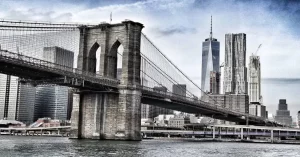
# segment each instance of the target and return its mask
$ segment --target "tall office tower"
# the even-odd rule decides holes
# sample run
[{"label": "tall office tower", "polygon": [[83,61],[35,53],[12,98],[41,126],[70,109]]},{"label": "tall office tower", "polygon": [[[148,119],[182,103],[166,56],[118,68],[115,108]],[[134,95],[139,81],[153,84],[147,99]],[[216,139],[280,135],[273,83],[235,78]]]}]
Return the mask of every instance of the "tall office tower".
[{"label": "tall office tower", "polygon": [[34,109],[35,99],[36,89],[33,85],[24,83],[19,83],[19,92],[18,101],[17,118],[15,118],[19,121],[23,122],[24,124],[28,125],[34,122]]},{"label": "tall office tower", "polygon": [[[65,120],[68,118],[68,114],[71,112],[67,110],[72,108],[69,104],[70,96],[71,92],[69,87],[57,86],[39,86],[41,87],[37,87],[36,92],[35,107],[34,116],[34,120],[37,120],[38,118],[49,117],[53,119],[56,119]],[[44,60],[61,65],[71,67],[73,67],[74,57],[74,53],[71,51],[58,47],[54,46],[56,47],[45,47],[44,50],[43,54]]]},{"label": "tall office tower", "polygon": [[120,80],[122,76],[122,68],[117,68],[117,79]]},{"label": "tall office tower", "polygon": [[142,119],[146,119],[149,118],[150,108],[150,106],[146,104],[141,104],[141,117]]},{"label": "tall office tower", "polygon": [[287,99],[280,99],[279,101],[278,110],[276,112],[275,121],[276,121],[282,124],[287,126],[291,126],[292,124],[292,117],[290,116],[290,112],[287,107],[286,100]]},{"label": "tall office tower", "polygon": [[263,104],[262,106],[261,86],[261,69],[260,60],[259,56],[253,55],[253,53],[250,57],[250,60],[248,68],[248,85],[249,103],[250,101],[249,110],[249,114],[251,114],[257,116],[266,118],[267,117],[266,112],[266,108]]},{"label": "tall office tower", "polygon": [[36,120],[39,118],[50,117],[48,118],[63,120],[67,120],[68,108],[68,102],[69,98],[68,93],[69,95],[68,87],[58,86],[47,86],[45,87],[41,86],[36,88],[35,111],[34,109],[34,120]]},{"label": "tall office tower", "polygon": [[215,95],[213,94],[209,96],[212,99],[208,99],[208,102],[212,104],[216,104],[217,105],[231,110],[240,112],[245,113],[249,113],[249,96],[245,94],[217,94]]},{"label": "tall office tower", "polygon": [[224,76],[224,82],[223,87],[224,93],[239,94],[247,94],[248,91],[247,86],[248,86],[247,82],[247,78],[246,57],[246,34],[242,33],[238,33],[240,34],[226,34],[225,37],[225,55]]},{"label": "tall office tower", "polygon": [[5,119],[13,120],[17,120],[22,122],[26,124],[29,124],[33,122],[34,103],[35,97],[35,89],[36,88],[31,85],[27,84],[23,84],[19,82],[18,77],[2,74],[0,74],[0,119],[7,118]]},{"label": "tall office tower", "polygon": [[172,89],[173,94],[186,97],[186,85],[184,84],[173,84]]},{"label": "tall office tower", "polygon": [[[153,119],[154,118],[158,116],[159,115],[164,114],[164,115],[168,114],[172,114],[174,113],[173,110],[160,107],[151,105],[149,107],[149,118]],[[167,92],[167,88],[165,87],[154,87],[153,90],[156,91],[163,92]]]},{"label": "tall office tower", "polygon": [[261,71],[260,60],[259,56],[252,55],[251,57],[250,55],[250,60],[248,70],[248,79],[249,83],[248,88],[249,100],[251,104],[262,104],[261,87]]},{"label": "tall office tower", "polygon": [[69,67],[71,67],[73,68],[74,57],[74,53],[71,51],[55,46],[51,47],[44,47],[43,52],[43,59],[52,63]]},{"label": "tall office tower", "polygon": [[297,123],[299,129],[300,126],[300,111],[298,111],[297,118]]},{"label": "tall office tower", "polygon": [[4,119],[15,120],[16,118],[16,114],[18,101],[18,86],[19,82],[18,81],[18,77],[2,74],[0,74],[0,119]]},{"label": "tall office tower", "polygon": [[266,106],[259,104],[251,104],[250,102],[249,107],[249,114],[254,115],[260,117],[267,118],[266,110]]},{"label": "tall office tower", "polygon": [[72,111],[73,107],[73,90],[70,88],[68,91],[68,99],[67,114],[67,120],[70,120],[71,118]]},{"label": "tall office tower", "polygon": [[210,76],[210,93],[213,94],[220,94],[220,73],[218,72],[211,71]]},{"label": "tall office tower", "polygon": [[216,72],[220,72],[219,62],[220,50],[220,43],[216,40],[218,39],[213,38],[212,31],[212,18],[211,20],[211,24],[210,37],[206,39],[205,40],[202,44],[202,65],[201,84],[201,89],[206,92],[209,92],[210,90],[210,72],[212,71]]}]

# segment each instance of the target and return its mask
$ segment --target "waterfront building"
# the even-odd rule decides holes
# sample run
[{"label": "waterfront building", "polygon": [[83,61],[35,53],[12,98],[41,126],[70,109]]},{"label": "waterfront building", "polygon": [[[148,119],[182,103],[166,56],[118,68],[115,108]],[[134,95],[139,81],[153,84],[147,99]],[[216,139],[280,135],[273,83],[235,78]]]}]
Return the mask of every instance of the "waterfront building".
[{"label": "waterfront building", "polygon": [[210,76],[210,93],[213,94],[220,94],[220,73],[218,72],[211,71]]},{"label": "waterfront building", "polygon": [[276,121],[282,124],[287,126],[291,126],[292,124],[292,117],[290,115],[290,111],[288,109],[288,105],[286,103],[286,99],[280,99],[279,102],[278,106],[278,110],[276,112],[275,121]]},{"label": "waterfront building", "polygon": [[[67,109],[71,110],[72,108],[71,102],[70,102],[72,94],[69,87],[59,86],[53,85],[55,86],[38,86],[36,90],[35,108],[34,115],[34,120],[37,120],[39,118],[48,117],[53,119],[66,120],[68,119],[70,115],[70,111]],[[45,47],[43,52],[43,56],[44,60],[46,60],[50,62],[58,64],[54,66],[59,66],[61,65],[73,68],[74,54],[73,52],[56,46],[52,47]]]},{"label": "waterfront building", "polygon": [[205,40],[202,44],[202,62],[201,81],[201,89],[205,92],[209,92],[210,90],[210,75],[211,71],[216,72],[220,72],[219,69],[220,69],[219,65],[220,53],[220,43],[216,40],[218,39],[213,38],[212,27],[212,18],[211,20],[211,24],[210,37],[206,39]]},{"label": "waterfront building", "polygon": [[223,90],[226,95],[226,93],[235,94],[247,94],[248,90],[247,85],[248,87],[247,78],[246,57],[246,34],[242,33],[238,33],[240,34],[226,34],[225,37],[225,58],[224,73],[224,77]]},{"label": "waterfront building", "polygon": [[158,116],[154,118],[154,122],[156,126],[169,126],[169,123],[170,119],[175,117],[175,115],[173,114],[165,114],[161,115],[158,115]]},{"label": "waterfront building", "polygon": [[34,109],[35,99],[36,89],[32,84],[26,83],[19,83],[19,89],[18,104],[17,115],[16,119],[28,125],[34,122]]},{"label": "waterfront building", "polygon": [[215,104],[221,107],[227,108],[231,110],[240,112],[245,113],[249,113],[249,96],[245,94],[219,94],[213,95],[214,94],[210,95],[209,94],[209,98],[207,98],[209,103]]},{"label": "waterfront building", "polygon": [[0,74],[0,119],[17,120],[22,122],[28,125],[29,124],[33,122],[34,107],[35,95],[35,87],[29,84],[25,84],[20,82],[18,77],[12,76],[10,75]]},{"label": "waterfront building", "polygon": [[248,79],[249,83],[248,87],[249,101],[251,104],[262,104],[261,87],[261,71],[260,60],[259,56],[253,55],[251,55],[248,69]]},{"label": "waterfront building", "polygon": [[12,76],[10,75],[0,74],[0,119],[15,120],[16,120],[17,114],[16,116],[17,111],[18,97],[19,84],[18,77]]},{"label": "waterfront building", "polygon": [[169,126],[172,127],[183,128],[185,124],[190,124],[190,118],[185,116],[176,116],[174,117],[169,119]]},{"label": "waterfront building", "polygon": [[249,107],[249,114],[261,117],[267,118],[266,111],[266,106],[258,104],[251,104],[250,102]]},{"label": "waterfront building", "polygon": [[[23,123],[15,120],[5,120],[1,119],[0,122],[0,128],[23,128],[27,126]],[[1,135],[1,130],[0,133]]]},{"label": "waterfront building", "polygon": [[186,97],[186,85],[184,84],[173,84],[172,89],[173,94],[175,94],[177,96],[181,96]]},{"label": "waterfront building", "polygon": [[300,111],[298,111],[297,118],[298,129],[299,127],[300,129]]},{"label": "waterfront building", "polygon": [[[159,115],[166,115],[175,113],[173,111],[173,110],[160,107],[152,105],[150,106],[149,107],[149,118],[153,119],[154,118],[158,116]],[[157,86],[153,88],[154,91],[158,91],[164,93],[168,92],[167,91],[167,88],[165,87],[157,87]]]},{"label": "waterfront building", "polygon": [[146,119],[149,118],[150,108],[150,106],[146,104],[143,104],[142,102],[141,107],[141,117],[142,119]]}]

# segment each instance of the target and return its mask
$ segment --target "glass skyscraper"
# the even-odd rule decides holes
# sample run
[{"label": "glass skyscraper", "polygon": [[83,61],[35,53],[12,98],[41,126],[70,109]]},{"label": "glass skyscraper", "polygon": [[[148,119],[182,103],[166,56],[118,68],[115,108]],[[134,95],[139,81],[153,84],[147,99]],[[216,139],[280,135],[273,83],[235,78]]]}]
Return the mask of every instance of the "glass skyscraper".
[{"label": "glass skyscraper", "polygon": [[218,39],[213,38],[212,33],[212,19],[211,21],[211,26],[210,37],[206,39],[205,40],[202,44],[202,66],[201,85],[201,89],[206,92],[209,92],[210,90],[210,72],[213,71],[219,73],[220,67],[219,63],[220,55],[220,43],[216,40]]},{"label": "glass skyscraper", "polygon": [[[40,86],[36,88],[36,93],[34,111],[34,120],[36,120],[40,118],[48,117],[53,119],[66,120],[70,117],[67,116],[70,115],[69,110],[73,107],[69,103],[71,99],[69,98],[73,95],[72,94],[69,87],[62,86],[58,86],[54,85],[56,86]],[[44,47],[43,56],[44,60],[61,65],[63,65],[69,67],[73,67],[74,55],[75,54],[71,51],[67,50],[60,47],[55,46],[53,47]]]}]

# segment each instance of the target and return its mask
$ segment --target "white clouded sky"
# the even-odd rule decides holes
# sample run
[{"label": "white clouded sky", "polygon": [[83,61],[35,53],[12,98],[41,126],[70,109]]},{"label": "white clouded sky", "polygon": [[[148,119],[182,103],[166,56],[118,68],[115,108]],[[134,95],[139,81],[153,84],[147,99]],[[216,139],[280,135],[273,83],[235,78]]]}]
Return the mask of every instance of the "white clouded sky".
[{"label": "white clouded sky", "polygon": [[[300,5],[296,2],[261,1],[257,0],[248,1],[234,0],[225,1],[219,0],[144,0],[138,1],[128,0],[111,2],[110,0],[97,2],[96,0],[81,1],[79,0],[68,0],[30,1],[26,0],[20,1],[9,0],[0,2],[0,18],[22,20],[66,22],[99,23],[103,21],[109,22],[109,16],[111,11],[113,15],[113,23],[117,23],[127,19],[143,23],[145,27],[143,31],[155,44],[164,53],[189,76],[200,86],[202,41],[209,36],[210,22],[210,16],[213,15],[213,36],[220,41],[221,49],[221,62],[224,62],[224,42],[226,33],[247,33],[247,63],[251,53],[256,51],[259,44],[263,44],[258,53],[261,57],[262,73],[262,77],[267,78],[300,78],[300,72],[299,68],[300,60]],[[279,94],[272,100],[264,99],[265,103],[275,115],[275,107],[281,95]],[[271,94],[272,90],[264,89],[262,94]],[[299,100],[291,98],[294,107]],[[292,110],[300,110],[300,106],[296,107]],[[293,92],[300,94],[300,89]]]}]

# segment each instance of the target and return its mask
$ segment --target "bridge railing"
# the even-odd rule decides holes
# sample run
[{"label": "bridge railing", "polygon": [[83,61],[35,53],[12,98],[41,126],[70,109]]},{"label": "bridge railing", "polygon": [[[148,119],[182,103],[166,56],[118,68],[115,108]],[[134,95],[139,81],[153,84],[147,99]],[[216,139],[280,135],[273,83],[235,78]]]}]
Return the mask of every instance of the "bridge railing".
[{"label": "bridge railing", "polygon": [[91,72],[85,71],[75,68],[62,65],[47,61],[27,56],[21,54],[15,53],[5,50],[0,50],[0,57],[6,60],[10,60],[10,61],[20,65],[26,66],[26,65],[31,67],[40,68],[56,73],[60,75],[64,75],[73,77],[93,82],[100,83],[116,87],[119,83],[119,81],[115,79],[107,77],[105,77],[102,75],[96,74]]}]

